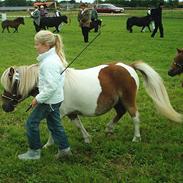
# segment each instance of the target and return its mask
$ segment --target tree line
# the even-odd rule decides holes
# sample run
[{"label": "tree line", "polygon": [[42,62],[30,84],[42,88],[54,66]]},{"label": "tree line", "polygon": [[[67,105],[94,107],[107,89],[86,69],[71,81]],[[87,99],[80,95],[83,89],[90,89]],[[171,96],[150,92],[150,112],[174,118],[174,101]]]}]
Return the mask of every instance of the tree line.
[{"label": "tree line", "polygon": [[[95,0],[95,3],[110,3],[118,6],[127,7],[144,7],[153,6],[157,6],[160,1],[163,2],[160,0],[104,0],[106,1],[99,0]],[[5,1],[0,1],[0,6],[32,6],[35,1],[29,0],[3,0]],[[179,4],[179,0],[168,0],[164,2],[164,3],[166,7],[177,7],[182,6]],[[71,0],[67,2],[70,2],[72,4],[76,2],[75,0]],[[40,0],[39,0],[36,2],[45,2]],[[63,0],[62,2],[64,2]]]}]

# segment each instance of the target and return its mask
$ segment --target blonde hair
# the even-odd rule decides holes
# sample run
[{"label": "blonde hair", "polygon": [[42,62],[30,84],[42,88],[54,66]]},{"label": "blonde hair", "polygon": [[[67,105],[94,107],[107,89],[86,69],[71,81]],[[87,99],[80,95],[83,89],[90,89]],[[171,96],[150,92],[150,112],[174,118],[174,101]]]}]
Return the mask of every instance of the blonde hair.
[{"label": "blonde hair", "polygon": [[49,48],[55,47],[57,55],[59,56],[61,60],[64,65],[65,66],[69,65],[68,64],[66,60],[63,48],[63,43],[61,38],[59,34],[54,34],[51,32],[46,30],[42,30],[40,31],[35,35],[34,39],[35,41],[40,43],[43,44],[47,44],[51,47]]}]

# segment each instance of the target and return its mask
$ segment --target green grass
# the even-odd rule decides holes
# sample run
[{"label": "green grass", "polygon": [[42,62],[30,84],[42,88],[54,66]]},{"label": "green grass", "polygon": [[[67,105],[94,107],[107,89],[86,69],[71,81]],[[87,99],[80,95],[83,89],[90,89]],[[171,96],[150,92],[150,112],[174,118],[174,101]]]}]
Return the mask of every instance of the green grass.
[{"label": "green grass", "polygon": [[[111,119],[114,114],[114,110],[102,116],[90,118],[86,117],[81,117],[84,125],[92,137],[92,143],[88,145],[85,144],[80,133],[66,117],[63,122],[68,135],[74,156],[69,160],[57,162],[54,158],[57,149],[56,145],[50,148],[42,151],[42,157],[40,161],[31,161],[23,162],[17,159],[18,154],[26,151],[27,147],[24,125],[28,115],[25,110],[32,98],[30,98],[20,104],[14,112],[10,113],[6,113],[0,110],[0,183],[108,183],[178,183],[183,182],[182,169],[183,171],[183,126],[170,121],[160,116],[156,111],[152,102],[145,92],[142,81],[138,95],[137,101],[140,112],[142,143],[132,143],[133,131],[133,125],[129,115],[125,115],[124,117],[116,127],[113,136],[106,136],[105,131],[105,125]],[[152,66],[163,78],[172,104],[178,112],[183,113],[182,98],[183,90],[180,85],[182,76],[171,78],[166,74],[176,53],[176,48],[182,48],[182,19],[181,11],[166,10],[164,13],[164,19],[165,39],[159,38],[159,32],[153,40],[148,31],[140,34],[140,28],[134,26],[134,32],[131,34],[126,31],[126,20],[128,16],[135,15],[143,15],[145,11],[128,11],[126,16],[115,16],[102,17],[104,25],[100,36],[74,63],[72,67],[79,69],[83,69],[112,61],[122,61],[125,63],[131,63],[137,60],[142,60]],[[35,34],[31,19],[26,17],[25,22],[25,26],[20,26],[19,33],[1,33],[0,50],[0,73],[12,65],[24,65],[36,63],[36,52],[34,48],[33,38]],[[72,61],[81,50],[86,46],[81,35],[81,31],[79,27],[74,13],[69,13],[71,20],[71,25],[64,25],[60,34],[62,35],[65,47],[65,51],[68,62]],[[41,125],[41,134],[42,142],[45,143],[48,137],[46,125],[43,121]],[[90,40],[96,36],[95,32],[90,32]],[[1,85],[1,94],[3,89]]]}]

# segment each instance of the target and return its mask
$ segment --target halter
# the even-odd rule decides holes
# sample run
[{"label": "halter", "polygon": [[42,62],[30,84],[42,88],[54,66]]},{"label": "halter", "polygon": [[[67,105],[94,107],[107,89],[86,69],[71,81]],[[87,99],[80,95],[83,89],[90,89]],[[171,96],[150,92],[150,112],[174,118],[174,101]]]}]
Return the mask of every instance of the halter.
[{"label": "halter", "polygon": [[183,69],[183,64],[181,64],[174,62],[173,64],[177,66],[182,69]]},{"label": "halter", "polygon": [[16,103],[15,105],[21,101],[23,100],[21,99],[17,99],[19,98],[17,94],[18,92],[17,93],[18,88],[20,81],[19,83],[20,79],[20,75],[18,71],[16,69],[14,77],[15,79],[15,81],[13,85],[12,94],[8,92],[7,93],[11,95],[9,96],[8,96],[4,94],[0,95],[3,97],[1,98],[4,98]]}]

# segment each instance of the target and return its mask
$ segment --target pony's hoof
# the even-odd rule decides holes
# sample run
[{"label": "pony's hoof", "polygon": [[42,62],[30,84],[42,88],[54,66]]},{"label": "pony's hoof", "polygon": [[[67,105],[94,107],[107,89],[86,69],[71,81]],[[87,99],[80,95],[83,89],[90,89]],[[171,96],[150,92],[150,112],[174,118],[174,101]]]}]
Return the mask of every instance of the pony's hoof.
[{"label": "pony's hoof", "polygon": [[134,136],[132,142],[141,142],[141,137],[138,137]]},{"label": "pony's hoof", "polygon": [[46,144],[41,148],[46,149],[50,146],[52,145],[50,144]]},{"label": "pony's hoof", "polygon": [[91,137],[88,137],[84,139],[84,141],[86,144],[90,144],[92,141]]}]

